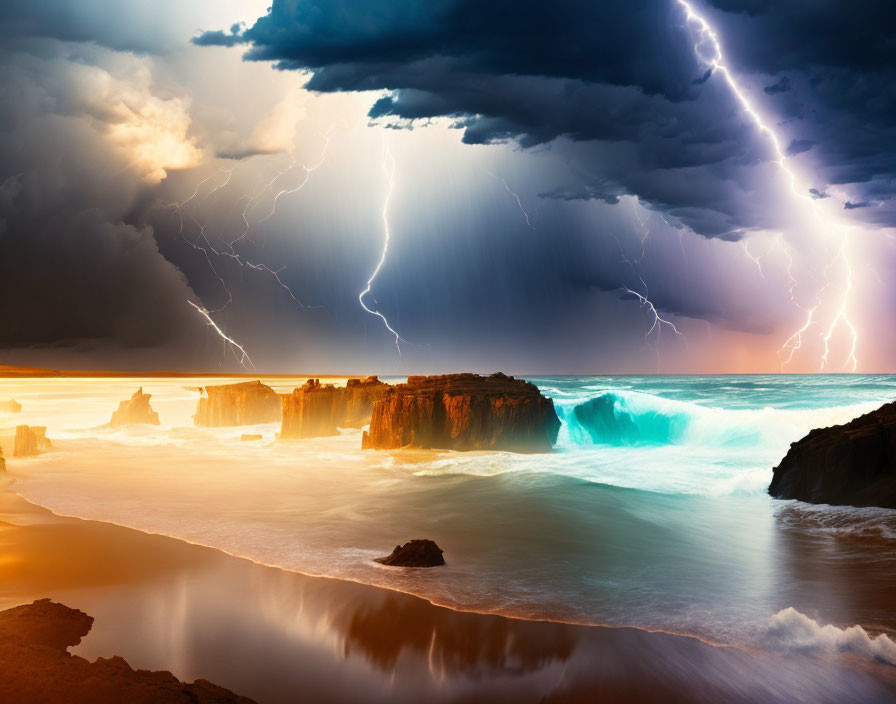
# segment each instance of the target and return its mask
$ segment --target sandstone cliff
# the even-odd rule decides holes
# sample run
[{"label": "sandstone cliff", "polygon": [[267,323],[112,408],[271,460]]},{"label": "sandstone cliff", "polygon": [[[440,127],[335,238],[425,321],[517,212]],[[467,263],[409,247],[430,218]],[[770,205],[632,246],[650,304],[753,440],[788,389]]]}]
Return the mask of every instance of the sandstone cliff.
[{"label": "sandstone cliff", "polygon": [[774,472],[768,491],[772,497],[838,505],[869,506],[896,508],[896,401],[843,425],[813,430],[801,440],[792,444],[788,452]]},{"label": "sandstone cliff", "polygon": [[498,373],[487,377],[471,374],[456,374],[440,376],[411,376],[406,384],[394,386],[374,406],[369,432],[363,435],[362,447],[366,449],[388,449],[408,446],[460,450],[508,450],[522,452],[549,452],[556,440],[560,424],[552,400],[543,396],[534,384]]},{"label": "sandstone cliff", "polygon": [[346,386],[321,385],[318,379],[310,379],[301,387],[282,397],[282,413],[281,438],[303,438],[336,435],[339,428],[359,428],[370,422],[375,401],[383,397],[390,387],[375,376],[364,379],[349,379]]},{"label": "sandstone cliff", "polygon": [[130,400],[121,402],[117,411],[113,413],[110,424],[113,428],[124,425],[143,424],[159,425],[159,416],[151,407],[150,402],[151,394],[144,394],[141,387],[133,395]]},{"label": "sandstone cliff", "polygon": [[99,658],[93,662],[68,653],[67,648],[76,644],[91,630],[93,618],[82,612],[45,599],[0,612],[0,661],[2,668],[0,679],[0,700],[5,704],[144,704],[253,704],[250,700],[204,680],[198,680],[191,684],[179,681],[171,672],[134,670],[121,657]]},{"label": "sandstone cliff", "polygon": [[256,380],[248,382],[225,385],[209,386],[201,388],[197,411],[194,417],[195,425],[210,427],[248,425],[280,421],[281,413],[281,405],[280,396],[272,389]]},{"label": "sandstone cliff", "polygon": [[25,457],[37,455],[41,451],[51,448],[51,442],[46,437],[46,427],[41,427],[24,425],[16,426],[16,432],[13,457]]}]

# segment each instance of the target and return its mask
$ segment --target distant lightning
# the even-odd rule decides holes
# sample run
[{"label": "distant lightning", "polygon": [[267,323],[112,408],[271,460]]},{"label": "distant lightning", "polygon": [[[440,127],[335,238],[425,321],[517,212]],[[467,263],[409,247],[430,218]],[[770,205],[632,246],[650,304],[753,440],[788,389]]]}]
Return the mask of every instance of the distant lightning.
[{"label": "distant lightning", "polygon": [[649,291],[646,283],[643,278],[639,277],[646,293],[642,294],[626,286],[621,287],[624,291],[638,300],[641,308],[646,308],[649,313],[653,316],[653,321],[651,326],[644,335],[647,340],[655,330],[657,334],[656,347],[657,357],[659,361],[659,345],[661,337],[662,327],[665,325],[670,329],[686,343],[686,338],[680,331],[673,322],[660,316],[654,304],[649,298]]},{"label": "distant lightning", "polygon": [[764,279],[765,278],[760,259],[752,254],[749,249],[748,243],[745,239],[740,241],[740,244],[746,256],[754,263],[758,270],[760,277]]},{"label": "distant lightning", "polygon": [[401,356],[401,342],[406,342],[390,324],[386,316],[379,311],[374,298],[374,303],[377,307],[372,309],[365,304],[364,298],[371,293],[372,286],[375,279],[386,261],[391,235],[388,214],[389,205],[394,191],[395,179],[395,159],[388,147],[388,143],[384,139],[383,148],[383,158],[382,169],[387,184],[381,213],[382,218],[384,238],[381,256],[375,268],[366,283],[366,287],[359,295],[358,300],[364,310],[382,320],[385,327],[394,337],[395,343],[400,358]]},{"label": "distant lightning", "polygon": [[515,201],[519,209],[523,215],[527,225],[529,228],[534,230],[534,225],[532,224],[530,216],[523,205],[520,197],[516,192],[511,189],[506,180],[502,177],[498,176],[490,171],[486,172],[497,180],[501,182],[506,190]]},{"label": "distant lightning", "polygon": [[330,130],[324,136],[325,142],[320,156],[317,162],[311,166],[298,162],[293,158],[293,168],[296,164],[303,169],[305,174],[304,179],[295,187],[291,189],[282,189],[274,197],[271,210],[266,216],[259,221],[259,224],[264,222],[270,218],[275,214],[278,200],[283,196],[293,194],[301,190],[308,182],[312,173],[323,165],[325,161],[330,142]]},{"label": "distant lightning", "polygon": [[[790,188],[794,195],[806,203],[822,228],[830,232],[832,228],[819,209],[817,202],[808,193],[799,188],[796,174],[789,166],[786,155],[776,134],[763,120],[742,91],[729,68],[723,61],[723,55],[718,35],[711,26],[693,7],[687,0],[676,0],[686,13],[687,21],[698,26],[699,39],[694,47],[695,54],[714,72],[719,72],[745,112],[761,132],[767,137],[776,155],[775,161],[788,180]],[[847,257],[845,236],[838,232],[841,244],[837,257],[843,261],[847,279],[836,314],[823,338],[824,350],[821,360],[822,369],[826,365],[830,351],[830,340],[835,330],[841,323],[847,329],[850,342],[850,352],[846,361],[855,372],[859,364],[856,355],[859,334],[847,314],[849,295],[852,289],[852,268]],[[794,351],[802,345],[802,335],[813,322],[813,315],[817,306],[809,314],[806,323],[789,338],[780,349],[779,353],[790,352],[786,363],[792,360]],[[792,298],[793,286],[790,290]]]},{"label": "distant lightning", "polygon": [[240,352],[241,356],[239,362],[245,369],[247,362],[254,370],[254,365],[249,355],[243,346],[227,335],[215,322],[212,318],[208,310],[201,306],[196,304],[191,301],[187,300],[188,304],[198,311],[205,319],[210,327],[227,343]]}]

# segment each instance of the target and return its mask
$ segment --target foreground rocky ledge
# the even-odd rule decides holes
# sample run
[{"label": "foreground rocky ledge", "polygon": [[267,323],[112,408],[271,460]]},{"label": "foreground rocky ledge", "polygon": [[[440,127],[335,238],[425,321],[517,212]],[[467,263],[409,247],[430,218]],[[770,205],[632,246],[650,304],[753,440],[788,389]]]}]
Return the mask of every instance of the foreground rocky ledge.
[{"label": "foreground rocky ledge", "polygon": [[774,472],[768,491],[772,497],[784,499],[796,499],[811,503],[896,508],[896,401],[842,425],[813,430],[801,440],[792,444],[788,452]]},{"label": "foreground rocky ledge", "polygon": [[391,387],[374,376],[364,379],[356,378],[348,379],[346,386],[322,385],[318,379],[310,379],[301,387],[282,397],[282,411],[281,438],[306,438],[336,435],[339,428],[360,428],[370,422],[375,401],[383,397]]},{"label": "foreground rocky ledge", "polygon": [[214,427],[248,425],[276,422],[281,419],[281,405],[280,396],[271,388],[257,380],[242,383],[208,386],[199,389],[201,395],[194,419],[196,426]]},{"label": "foreground rocky ledge", "polygon": [[521,452],[549,452],[557,438],[560,425],[552,400],[542,395],[534,384],[498,373],[487,377],[471,374],[455,374],[439,376],[410,376],[407,383],[391,387],[374,406],[369,432],[364,432],[361,446],[366,449],[387,449],[411,447],[463,450],[507,450]]},{"label": "foreground rocky ledge", "polygon": [[92,627],[93,618],[83,612],[43,599],[30,604],[0,612],[0,700],[5,704],[121,704],[183,703],[188,704],[254,704],[250,700],[204,680],[188,684],[180,681],[167,671],[157,672],[134,670],[121,657],[99,658],[93,663],[67,652],[69,646],[77,645]]},{"label": "foreground rocky ledge", "polygon": [[120,402],[119,408],[113,414],[110,421],[111,428],[125,425],[144,424],[159,425],[159,416],[152,408],[150,404],[151,394],[144,394],[141,386],[133,395],[130,400]]}]

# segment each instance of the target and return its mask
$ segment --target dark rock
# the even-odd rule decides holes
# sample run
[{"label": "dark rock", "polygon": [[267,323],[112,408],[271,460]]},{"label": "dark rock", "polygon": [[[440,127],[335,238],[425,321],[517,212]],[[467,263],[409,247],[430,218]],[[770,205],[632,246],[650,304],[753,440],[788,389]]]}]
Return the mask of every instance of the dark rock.
[{"label": "dark rock", "polygon": [[393,449],[407,446],[459,450],[508,450],[520,452],[549,452],[557,437],[560,425],[552,400],[542,395],[536,385],[498,373],[487,377],[471,374],[457,374],[438,376],[410,376],[406,384],[393,386],[374,406],[369,432],[363,435],[362,447],[366,449]]},{"label": "dark rock", "polygon": [[0,700],[5,704],[117,704],[124,702],[131,704],[253,704],[250,700],[204,680],[198,680],[191,684],[181,682],[169,672],[134,670],[121,657],[99,658],[94,662],[69,654],[67,648],[77,644],[91,630],[93,618],[82,612],[45,599],[0,612],[0,662],[2,666],[0,681]]},{"label": "dark rock", "polygon": [[159,418],[157,413],[152,409],[150,404],[151,394],[144,394],[141,387],[133,395],[130,400],[121,402],[117,411],[113,413],[110,424],[113,428],[124,425],[141,424],[159,425]]},{"label": "dark rock", "polygon": [[842,425],[812,430],[806,437],[792,444],[788,452],[774,472],[768,491],[771,496],[784,499],[796,499],[811,503],[896,508],[896,401]]},{"label": "dark rock", "polygon": [[375,561],[388,566],[417,567],[431,567],[444,565],[443,552],[434,541],[426,539],[414,539],[402,545],[398,545],[389,556],[374,559]]},{"label": "dark rock", "polygon": [[257,381],[203,387],[199,390],[201,395],[194,419],[196,425],[209,427],[252,425],[279,421],[281,417],[281,397],[271,388]]},{"label": "dark rock", "polygon": [[360,428],[370,422],[375,401],[383,397],[391,387],[373,376],[363,379],[349,379],[345,387],[320,384],[319,379],[310,379],[301,387],[282,397],[282,411],[281,438],[304,438],[336,435],[339,428]]},{"label": "dark rock", "polygon": [[51,447],[51,443],[46,437],[46,427],[41,427],[24,425],[16,426],[16,432],[13,457],[25,457],[34,456]]}]

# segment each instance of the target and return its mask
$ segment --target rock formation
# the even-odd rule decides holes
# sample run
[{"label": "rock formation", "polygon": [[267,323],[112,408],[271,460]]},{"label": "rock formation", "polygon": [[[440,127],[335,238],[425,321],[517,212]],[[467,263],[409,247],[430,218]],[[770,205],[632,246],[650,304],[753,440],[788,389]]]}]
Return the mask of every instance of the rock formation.
[{"label": "rock formation", "polygon": [[440,376],[410,376],[406,384],[393,386],[374,406],[369,432],[363,435],[362,447],[366,449],[385,449],[406,447],[437,448],[457,450],[508,450],[520,452],[549,452],[557,437],[560,425],[552,400],[542,395],[536,385],[498,373],[487,377],[471,374],[456,374]]},{"label": "rock formation", "polygon": [[242,434],[240,439],[243,441],[259,441],[263,439],[263,436],[260,434]]},{"label": "rock formation", "polygon": [[159,418],[157,413],[152,410],[150,403],[151,394],[144,394],[141,387],[133,395],[130,400],[121,402],[117,411],[113,413],[110,424],[113,428],[124,425],[143,424],[159,425]]},{"label": "rock formation", "polygon": [[359,428],[370,422],[374,404],[377,400],[382,398],[391,387],[374,376],[363,379],[349,379],[345,387],[337,387],[333,385],[321,385],[318,379],[310,379],[303,386],[284,396],[282,400],[282,413],[281,438],[304,438],[336,435],[339,428]]},{"label": "rock formation", "polygon": [[768,491],[771,496],[784,499],[796,499],[813,503],[896,508],[896,401],[842,425],[813,430],[801,440],[792,444],[788,452],[774,472]]},{"label": "rock formation", "polygon": [[13,457],[22,457],[35,456],[41,451],[51,448],[51,442],[46,437],[46,427],[42,427],[23,425],[16,426],[16,430]]},{"label": "rock formation", "polygon": [[194,419],[196,426],[216,427],[260,424],[278,421],[281,417],[281,405],[280,396],[272,389],[256,380],[247,382],[225,385],[209,386],[200,388],[200,398]]},{"label": "rock formation", "polygon": [[22,409],[22,405],[13,399],[7,401],[0,401],[0,413],[19,413]]},{"label": "rock formation", "polygon": [[403,545],[398,545],[389,556],[374,559],[375,561],[388,566],[417,567],[430,567],[444,565],[443,552],[434,541],[426,539],[414,539]]},{"label": "rock formation", "polygon": [[45,599],[0,612],[0,661],[2,668],[0,679],[0,700],[5,704],[117,704],[124,702],[131,704],[254,704],[250,700],[204,680],[198,680],[191,684],[181,682],[169,672],[134,670],[121,657],[99,658],[94,662],[69,654],[67,648],[76,644],[91,630],[93,618],[82,612]]},{"label": "rock formation", "polygon": [[5,459],[4,459],[2,447],[0,447],[0,473],[5,472],[6,470]]}]

